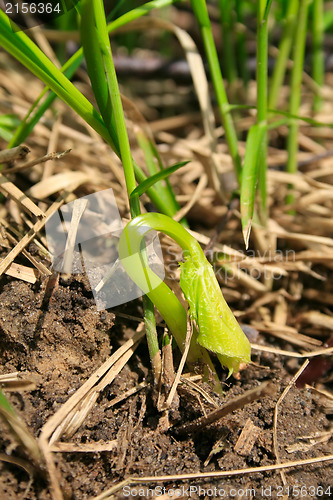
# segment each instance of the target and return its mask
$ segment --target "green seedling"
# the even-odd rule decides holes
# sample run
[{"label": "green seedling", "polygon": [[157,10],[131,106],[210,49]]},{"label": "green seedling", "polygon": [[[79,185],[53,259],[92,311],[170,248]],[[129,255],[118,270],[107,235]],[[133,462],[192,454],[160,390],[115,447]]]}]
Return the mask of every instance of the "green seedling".
[{"label": "green seedling", "polygon": [[[0,132],[11,141],[10,146],[18,145],[30,132],[57,95],[99,133],[121,159],[125,174],[128,200],[133,220],[126,228],[120,242],[120,253],[125,269],[139,286],[147,291],[144,303],[148,345],[151,360],[155,359],[156,381],[160,370],[159,347],[154,321],[154,311],[150,298],[160,311],[181,349],[183,350],[187,329],[187,312],[174,294],[149,268],[142,245],[146,231],[153,229],[165,232],[181,245],[184,251],[184,262],[181,266],[181,285],[189,306],[189,314],[199,329],[193,333],[188,359],[190,363],[200,359],[209,364],[208,350],[216,353],[222,363],[230,372],[238,370],[240,363],[250,361],[250,346],[224,299],[214,274],[199,245],[184,228],[171,219],[178,209],[166,179],[180,164],[164,169],[152,142],[138,138],[150,177],[146,177],[142,170],[132,159],[108,34],[155,9],[171,6],[174,0],[152,0],[119,16],[116,11],[126,2],[118,2],[106,21],[102,0],[83,0],[75,5],[83,45],[64,65],[61,72],[24,32],[16,32],[4,12],[0,10],[0,45],[38,77],[49,89],[44,101],[42,94],[12,138],[12,124],[0,119]],[[232,113],[235,109],[249,109],[246,105],[230,105],[222,76],[219,59],[205,0],[191,0],[193,11],[199,24],[206,56],[218,105],[241,193],[241,210],[243,231],[248,241],[252,218],[256,215],[255,194],[258,186],[261,202],[261,212],[266,213],[266,155],[268,131],[280,122],[271,123],[270,119],[276,114],[276,100],[285,75],[291,46],[294,41],[290,107],[288,112],[278,110],[290,127],[288,142],[288,170],[293,173],[296,169],[297,127],[305,43],[308,1],[273,2],[269,0],[227,2],[223,0],[218,2],[224,14],[225,38],[232,34],[232,20],[245,25],[248,14],[257,8],[257,119],[247,135],[245,159],[240,157],[238,140]],[[313,75],[318,84],[322,85],[322,43],[323,29],[329,27],[332,17],[329,12],[323,13],[323,0],[314,0],[313,20],[314,70]],[[280,13],[277,23],[285,22],[280,45],[280,54],[270,88],[267,81],[268,17],[271,6]],[[98,108],[93,106],[71,82],[72,76],[84,57]],[[158,210],[168,216],[154,214],[140,215],[139,198],[145,191]],[[244,28],[239,32],[242,54],[246,53],[244,37],[249,35]],[[245,67],[245,58],[240,58],[240,48],[236,59]],[[301,118],[314,125],[313,119]]]},{"label": "green seedling", "polygon": [[137,217],[129,222],[122,234],[119,243],[119,255],[125,270],[134,282],[144,291],[160,312],[181,349],[183,349],[186,334],[187,322],[186,313],[180,302],[167,286],[150,268],[142,250],[142,245],[145,235],[151,230],[161,231],[175,240],[182,247],[184,254],[184,261],[181,265],[181,273],[180,284],[189,306],[189,313],[191,318],[197,325],[198,331],[192,340],[189,356],[191,362],[199,358],[200,352],[195,344],[217,354],[221,364],[229,369],[229,376],[234,372],[238,372],[240,363],[250,363],[250,344],[226,302],[217,281],[212,267],[207,260],[199,244],[181,225],[165,215],[159,214],[145,214]]},{"label": "green seedling", "polygon": [[231,0],[219,0],[220,21],[222,30],[223,48],[224,57],[223,58],[225,76],[230,86],[237,78],[237,73],[236,60],[234,49],[234,38],[235,28],[233,16],[233,10],[235,7],[235,2]]}]

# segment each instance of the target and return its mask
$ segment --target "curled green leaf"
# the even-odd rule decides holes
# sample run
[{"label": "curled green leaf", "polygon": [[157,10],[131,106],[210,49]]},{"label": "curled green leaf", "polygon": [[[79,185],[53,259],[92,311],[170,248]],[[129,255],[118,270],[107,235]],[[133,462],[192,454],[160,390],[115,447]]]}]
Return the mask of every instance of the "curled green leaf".
[{"label": "curled green leaf", "polygon": [[229,369],[229,375],[238,371],[240,364],[250,362],[250,344],[226,302],[223,296],[212,267],[207,260],[198,242],[179,224],[172,219],[164,215],[151,213],[136,217],[127,225],[121,236],[119,244],[119,256],[126,271],[135,283],[144,290],[160,312],[172,332],[175,336],[178,344],[184,342],[186,334],[186,316],[180,302],[166,285],[151,271],[146,260],[142,255],[141,244],[145,234],[151,229],[163,232],[174,239],[183,248],[185,261],[181,266],[181,273],[180,284],[189,305],[189,312],[191,317],[197,324],[199,331],[197,338],[197,343],[204,348],[217,354],[221,364]]}]

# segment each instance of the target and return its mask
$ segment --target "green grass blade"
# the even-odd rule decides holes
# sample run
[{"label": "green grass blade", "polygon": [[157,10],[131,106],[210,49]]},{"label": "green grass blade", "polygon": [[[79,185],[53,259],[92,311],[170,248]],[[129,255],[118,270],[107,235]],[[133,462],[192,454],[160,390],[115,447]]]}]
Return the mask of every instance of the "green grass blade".
[{"label": "green grass blade", "polygon": [[[175,216],[175,211],[173,205],[171,205],[163,199],[160,198],[158,191],[157,192],[154,185],[147,190],[147,194],[152,202],[158,210],[162,213],[171,217]],[[133,162],[134,166],[135,176],[139,184],[143,182],[148,178],[143,172],[141,168],[137,165],[135,161]]]},{"label": "green grass blade", "polygon": [[282,84],[284,80],[285,74],[294,36],[295,27],[297,22],[297,16],[299,5],[299,0],[289,0],[288,5],[281,41],[279,47],[279,51],[270,85],[269,100],[268,104],[269,108],[275,108],[277,104],[278,98]]},{"label": "green grass blade", "polygon": [[[162,8],[172,4],[175,0],[154,0],[143,5],[128,12],[109,24],[107,29],[109,33],[148,13],[152,10]],[[54,96],[49,96],[36,113],[29,121],[26,130],[23,124],[21,129],[15,134],[10,147],[20,144],[26,138],[45,111],[51,105],[54,100],[56,95],[63,98],[61,94],[55,90]],[[23,33],[17,32],[17,36],[13,38],[13,45],[10,38],[5,46],[0,36],[0,44],[10,53],[35,74],[39,77],[41,77],[32,70],[28,59],[27,65],[21,58],[15,56],[14,49],[20,37],[25,44],[30,40],[32,48],[30,55],[37,54],[37,56],[34,60],[37,65],[40,58],[40,54],[43,54],[37,46]],[[61,71],[65,73],[69,79],[80,65],[83,59],[83,50],[81,47],[65,64]],[[0,11],[0,34],[5,35],[5,30],[9,30],[13,34],[10,21],[3,11]],[[92,124],[79,112],[74,102],[74,106],[70,104],[64,99],[63,99],[99,133],[108,143],[110,138],[105,130],[103,135],[99,124],[98,126],[94,119]],[[47,86],[48,84],[46,79],[40,78]],[[88,105],[87,110],[93,108],[87,100]],[[83,103],[82,109],[86,106]],[[53,90],[53,86],[48,86]],[[80,94],[75,87],[74,88]]]},{"label": "green grass blade", "polygon": [[[269,9],[271,4],[271,0],[257,0],[257,122],[262,132],[262,137],[260,141],[260,155],[261,159],[258,174],[260,201],[260,205],[259,214],[262,221],[265,224],[267,220],[267,189],[266,185],[267,171],[267,144],[268,140],[266,122],[267,124],[267,107],[268,55],[268,19]],[[246,232],[246,246],[248,242],[249,234]],[[243,231],[247,229],[243,227]]]},{"label": "green grass blade", "polygon": [[111,71],[108,65],[108,55],[106,52],[107,43],[110,46],[109,38],[106,31],[106,25],[102,33],[98,30],[101,29],[102,20],[97,27],[95,19],[94,4],[98,5],[98,0],[97,2],[85,1],[81,1],[81,21],[80,25],[81,41],[87,66],[87,70],[95,97],[106,128],[110,131],[116,150],[119,155],[119,144],[112,107],[111,98],[111,89],[109,89],[108,80],[106,76],[106,71]]},{"label": "green grass blade", "polygon": [[[54,66],[42,52],[24,33],[18,32],[13,32],[9,21],[6,15],[0,9],[0,43],[5,49],[39,78],[59,97],[71,107],[108,142],[119,156],[119,152],[112,139],[111,135],[105,125],[101,116],[98,112],[91,104],[76,88],[60,70]],[[18,130],[11,142],[11,147],[22,142],[27,135],[27,132],[31,131],[49,105],[53,102],[54,96],[49,95],[45,104],[41,105],[28,123],[26,128],[22,125],[22,129]],[[172,216],[175,212],[164,202],[159,197],[154,188],[150,188],[147,192],[152,201],[159,210],[164,213]],[[71,60],[67,62],[64,66],[68,72],[74,72],[76,65],[79,65],[83,56],[81,48]],[[135,174],[139,182],[145,181],[146,177],[138,165],[134,163]],[[116,135],[113,130],[112,132],[114,138]],[[40,61],[39,65],[36,61]]]},{"label": "green grass blade", "polygon": [[[27,138],[41,118],[50,107],[57,97],[57,95],[46,86],[33,104],[25,117],[19,125],[7,147],[9,148],[14,147],[22,143]],[[71,79],[83,60],[83,54],[81,58],[76,58],[71,65],[65,64],[61,70],[69,80]],[[43,101],[42,98],[47,94],[46,98]]]},{"label": "green grass blade", "polygon": [[333,9],[330,9],[324,13],[324,17],[323,21],[324,25],[323,24],[324,31],[328,31],[329,30],[333,27]]},{"label": "green grass blade", "polygon": [[265,6],[263,17],[264,18],[262,19],[267,21],[271,6],[272,2],[272,0],[264,0]]},{"label": "green grass blade", "polygon": [[[238,62],[239,72],[242,79],[245,87],[247,87],[250,77],[247,65],[248,56],[246,46],[246,38],[244,32],[238,29],[237,34],[237,46]],[[238,0],[235,2],[237,21],[238,25],[244,25],[244,13],[243,15],[245,2],[244,0]]]},{"label": "green grass blade", "polygon": [[0,410],[3,410],[14,415],[15,415],[15,413],[8,401],[7,399],[0,389]]},{"label": "green grass blade", "polygon": [[222,61],[224,69],[224,73],[228,81],[229,85],[237,79],[236,54],[235,55],[233,34],[235,29],[234,26],[233,14],[234,0],[219,0],[220,21],[221,25],[222,32],[223,48],[223,56]]},{"label": "green grass blade", "polygon": [[[169,178],[165,179],[166,186],[166,190],[164,191],[168,193],[168,202],[174,213],[173,215],[180,210],[180,206],[176,199],[174,192],[170,183]],[[153,141],[150,141],[150,146],[153,153],[158,163],[159,167],[161,171],[165,168],[163,164],[158,151]],[[185,217],[184,217],[179,221],[184,227],[189,228],[188,223]]]},{"label": "green grass blade", "polygon": [[263,124],[256,124],[251,127],[248,133],[246,144],[246,151],[243,165],[240,200],[241,218],[243,237],[247,249],[251,229],[254,210],[255,197],[257,180],[258,180],[259,161],[261,157],[260,153],[265,136],[267,126]]},{"label": "green grass blade", "polygon": [[[280,115],[284,116],[289,120],[299,120],[314,126],[333,127],[333,122],[329,123],[319,121],[309,117],[297,114],[293,114],[287,111],[278,109],[268,108],[268,113],[272,115]],[[250,105],[230,105],[230,109],[233,110],[244,109],[242,110],[248,109],[246,110],[256,109],[256,106]]]},{"label": "green grass blade", "polygon": [[190,162],[191,161],[184,161],[175,164],[151,176],[147,179],[138,185],[130,195],[130,199],[134,196],[140,196],[148,190],[152,186],[156,183],[168,177],[173,173]]},{"label": "green grass blade", "polygon": [[241,179],[241,161],[238,149],[238,141],[236,132],[231,114],[228,100],[224,84],[215,43],[212,32],[211,23],[209,17],[205,0],[191,0],[192,8],[200,27],[206,54],[211,74],[215,92],[226,136],[236,175],[239,183]]},{"label": "green grass blade", "polygon": [[[47,86],[38,98],[12,139],[10,145],[7,147],[13,147],[24,141],[40,118],[51,105],[57,96],[52,90],[44,102],[36,110],[32,116],[31,113],[47,90]],[[162,8],[171,5],[174,0],[154,0],[145,4],[139,8],[134,9],[120,17],[116,20],[108,25],[108,32],[110,33],[124,25],[148,13],[155,8]],[[81,47],[64,65],[60,70],[70,79],[83,61],[83,50]],[[76,8],[81,6],[75,4]],[[81,8],[77,10],[80,12]],[[30,119],[27,118],[31,115]]]},{"label": "green grass blade", "polygon": [[127,24],[136,19],[145,15],[153,9],[160,9],[171,5],[177,1],[182,2],[185,0],[153,0],[124,14],[117,19],[112,22],[109,26],[109,33],[112,26],[112,31],[118,29],[118,28]]},{"label": "green grass blade", "polygon": [[0,45],[26,67],[49,87],[67,104],[73,109],[112,146],[115,147],[111,138],[110,134],[105,126],[101,117],[97,111],[85,97],[76,88],[68,79],[45,55],[23,31],[13,32],[9,19],[4,12],[0,9]]},{"label": "green grass blade", "polygon": [[273,114],[280,115],[287,117],[290,123],[291,122],[297,120],[303,121],[313,126],[320,127],[320,126],[325,127],[333,128],[333,123],[328,123],[315,120],[309,117],[303,116],[296,113],[292,113],[287,111],[273,109],[269,109],[269,112]]},{"label": "green grass blade", "polygon": [[0,115],[0,135],[4,140],[8,142],[12,139],[13,135],[13,131],[20,124],[19,120],[17,116],[13,114],[2,114],[4,115]]}]

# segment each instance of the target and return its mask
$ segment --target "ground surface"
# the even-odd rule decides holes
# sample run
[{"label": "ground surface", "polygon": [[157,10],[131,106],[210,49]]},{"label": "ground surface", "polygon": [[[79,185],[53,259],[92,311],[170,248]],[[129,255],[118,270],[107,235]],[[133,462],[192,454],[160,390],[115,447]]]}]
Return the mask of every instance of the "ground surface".
[{"label": "ground surface", "polygon": [[[199,393],[182,384],[179,409],[170,416],[170,429],[165,433],[161,427],[160,417],[152,403],[149,386],[110,409],[110,401],[146,378],[148,370],[146,350],[141,346],[110,387],[105,390],[87,419],[71,440],[77,444],[116,441],[113,450],[99,453],[58,453],[56,459],[66,497],[78,499],[91,498],[128,476],[167,475],[237,469],[274,464],[276,460],[272,445],[272,431],[273,415],[277,397],[286,386],[298,364],[269,353],[253,354],[253,365],[242,371],[239,381],[232,379],[225,384],[226,400],[214,395],[207,384],[202,385],[219,405],[266,380],[272,380],[276,387],[277,394],[249,404],[218,422],[189,435],[178,436],[175,428],[202,415],[204,407],[207,412],[215,409]],[[10,400],[36,437],[47,420],[86,379],[122,342],[121,338],[133,335],[133,330],[111,312],[97,312],[89,292],[83,283],[73,280],[62,282],[49,303],[43,306],[44,286],[33,286],[3,277],[1,292],[1,361],[3,373],[18,372],[31,375],[36,384],[35,391],[11,394]],[[332,453],[332,441],[314,444],[307,452],[300,445],[317,439],[332,426],[328,409],[320,398],[309,389],[298,389],[293,387],[279,409],[277,433],[280,461],[303,459]],[[217,480],[168,481],[161,483],[166,489],[196,487],[221,490],[217,496],[231,498],[235,491],[247,490],[247,496],[254,491],[257,498],[265,498],[262,487],[281,493],[283,484],[278,472],[263,472],[255,474]],[[307,499],[312,496],[310,486],[329,491],[332,469],[330,463],[299,467],[286,474],[286,486],[297,486],[308,492]],[[19,466],[1,463],[1,498],[16,499],[25,491],[29,477]],[[244,454],[235,452],[235,444],[248,418],[258,429],[258,436],[252,448]],[[50,499],[46,482],[38,474],[24,499]],[[2,451],[18,457],[26,458],[2,426],[1,443]],[[134,499],[137,488],[156,488],[157,484],[131,485],[115,494],[117,498],[123,498],[130,492]],[[207,466],[203,464],[217,441],[220,448]],[[296,443],[298,451],[287,453],[286,447]],[[192,490],[194,499],[199,495]]]}]

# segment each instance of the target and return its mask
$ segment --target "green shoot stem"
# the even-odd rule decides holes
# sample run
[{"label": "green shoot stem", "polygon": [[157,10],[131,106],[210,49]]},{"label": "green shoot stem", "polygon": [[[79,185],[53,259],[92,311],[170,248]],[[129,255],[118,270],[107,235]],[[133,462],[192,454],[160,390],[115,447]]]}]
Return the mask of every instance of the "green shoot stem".
[{"label": "green shoot stem", "polygon": [[266,223],[267,217],[267,190],[266,186],[267,170],[267,99],[268,47],[268,15],[269,9],[267,9],[268,4],[267,0],[257,0],[257,123],[259,127],[263,128],[262,135],[263,133],[261,144],[256,145],[261,148],[259,162],[259,182],[260,206],[261,210],[259,212],[261,216],[262,222]]},{"label": "green shoot stem", "polygon": [[[116,129],[117,139],[119,146],[120,155],[123,165],[127,190],[130,206],[131,216],[136,218],[140,213],[139,195],[130,196],[136,187],[134,168],[126,126],[117,78],[114,65],[109,37],[106,22],[103,2],[100,0],[90,3],[90,0],[82,1],[82,19],[88,20],[86,16],[90,16],[92,7],[96,25],[96,32],[100,53],[104,68],[108,91],[108,98],[105,96],[105,102],[100,100],[100,110],[106,123],[114,124]],[[146,329],[146,337],[153,370],[156,383],[158,383],[161,373],[161,362],[154,313],[154,306],[147,296],[143,301],[144,307],[144,314]],[[98,89],[98,79],[94,82]],[[104,85],[102,80],[100,88]],[[94,32],[89,31],[93,36]],[[98,56],[96,53],[96,60]]]},{"label": "green shoot stem", "polygon": [[[100,48],[103,60],[109,93],[111,99],[113,116],[119,143],[120,154],[123,164],[124,171],[127,190],[129,198],[136,185],[136,183],[132,158],[121,99],[112,54],[105,17],[103,2],[95,0],[92,4],[94,8],[96,27],[99,38]],[[136,216],[140,213],[139,196],[130,198],[130,208],[132,217]]]},{"label": "green shoot stem", "polygon": [[159,384],[162,371],[162,364],[156,329],[156,324],[154,306],[152,302],[147,295],[143,295],[142,299],[143,301],[144,317],[145,329],[147,341],[148,349],[153,371],[154,381],[155,387]]}]

